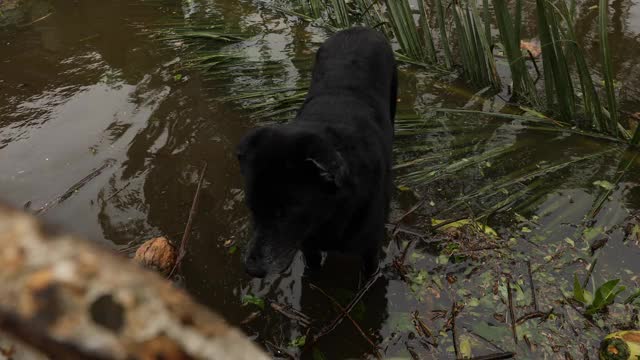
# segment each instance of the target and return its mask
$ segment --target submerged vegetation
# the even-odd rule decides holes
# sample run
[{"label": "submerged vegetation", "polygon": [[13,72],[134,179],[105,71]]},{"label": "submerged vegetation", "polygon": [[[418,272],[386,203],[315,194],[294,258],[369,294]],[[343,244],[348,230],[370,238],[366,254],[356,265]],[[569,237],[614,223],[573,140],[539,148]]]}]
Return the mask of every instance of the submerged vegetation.
[{"label": "submerged vegetation", "polygon": [[[350,2],[343,0],[320,1],[316,0],[296,0],[291,4],[274,5],[273,9],[333,31],[359,24],[375,27],[396,41],[399,47],[397,55],[400,61],[439,71],[457,66],[467,80],[477,88],[490,87],[495,93],[506,92],[515,102],[530,106],[538,112],[584,130],[608,134],[634,144],[640,139],[633,128],[625,128],[621,122],[616,96],[608,38],[607,1],[603,0],[599,3],[598,29],[602,66],[603,88],[597,88],[597,74],[589,64],[575,33],[575,5],[568,5],[563,1],[539,0],[535,3],[542,57],[542,70],[538,65],[536,57],[528,50],[521,48],[522,1],[518,0],[513,7],[503,0],[494,0],[491,10],[488,1],[482,2],[482,13],[475,1],[462,1],[444,5],[443,0],[434,0],[433,4],[419,1],[417,9],[412,9],[409,0],[387,0],[382,4],[375,1],[361,0]],[[227,42],[243,40],[243,35],[230,34],[212,29],[184,28],[172,30],[173,36],[191,40],[196,38]],[[500,76],[498,64],[507,62],[510,76]],[[430,27],[430,15],[435,16],[436,32]],[[497,38],[490,35],[493,23],[497,31]],[[447,21],[454,25],[447,31]],[[454,62],[454,52],[460,63]],[[209,65],[220,65],[217,60]],[[537,74],[535,80],[531,73]]]}]

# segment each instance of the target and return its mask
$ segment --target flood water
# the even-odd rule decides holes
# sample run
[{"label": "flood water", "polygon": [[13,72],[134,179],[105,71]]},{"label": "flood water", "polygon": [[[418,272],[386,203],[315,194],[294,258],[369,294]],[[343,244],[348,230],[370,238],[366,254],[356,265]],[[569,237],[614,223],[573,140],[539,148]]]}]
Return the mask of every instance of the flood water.
[{"label": "flood water", "polygon": [[[302,354],[291,344],[308,330],[270,308],[270,304],[290,305],[313,319],[316,330],[340,314],[331,301],[309,285],[313,283],[345,305],[363,283],[353,259],[329,255],[320,274],[304,274],[302,260],[298,257],[288,273],[261,280],[248,278],[241,266],[241,250],[250,230],[234,148],[241,136],[256,124],[250,112],[222,99],[242,84],[242,79],[212,79],[177,66],[185,54],[154,31],[177,19],[210,18],[232,30],[254,34],[236,47],[255,59],[283,61],[282,82],[293,86],[307,75],[312,52],[327,35],[326,31],[275,12],[262,1],[203,0],[199,1],[62,1],[28,0],[0,32],[0,198],[68,230],[125,253],[147,239],[164,234],[177,243],[182,236],[202,164],[208,166],[186,258],[178,284],[275,354],[275,345],[298,357]],[[523,194],[528,200],[513,205],[508,212],[491,212],[488,224],[518,243],[510,248],[537,268],[555,264],[546,255],[567,250],[571,240],[577,245],[568,251],[583,260],[549,270],[561,280],[553,290],[570,292],[574,272],[584,273],[592,258],[578,251],[585,243],[574,235],[602,189],[593,182],[621,177],[590,226],[609,241],[598,259],[597,283],[617,277],[630,289],[638,288],[640,249],[636,241],[625,241],[624,224],[640,208],[639,167],[633,152],[625,153],[625,146],[607,141],[474,115],[436,114],[427,108],[500,109],[506,102],[500,97],[471,97],[476,91],[454,76],[437,77],[421,68],[401,67],[400,106],[406,118],[425,120],[425,131],[403,135],[401,122],[398,128],[398,164],[425,154],[409,146],[423,146],[438,157],[424,163],[441,169],[489,149],[504,148],[508,150],[455,174],[434,178],[421,187],[414,168],[397,170],[397,185],[405,184],[411,191],[397,190],[392,218],[397,218],[424,196],[430,202],[406,223],[413,229],[453,204],[455,199],[503,181],[505,176],[517,179],[517,171],[575,161],[541,178],[523,178],[513,183],[509,195]],[[385,273],[370,289],[352,315],[386,357],[409,359],[416,353],[425,358],[455,358],[451,334],[436,315],[450,310],[453,301],[464,302],[468,294],[452,285],[451,276],[486,285],[474,260],[443,262],[439,247],[412,243],[407,261],[430,280],[421,280],[426,292],[413,288],[399,276]],[[469,305],[458,315],[457,336],[470,338],[474,356],[512,350],[521,358],[539,358],[543,352],[524,341],[514,344],[508,324],[499,315],[507,312],[499,291],[487,286],[475,296],[481,305]],[[630,0],[611,1],[611,42],[624,111],[639,112],[636,94],[640,84],[640,5]],[[372,347],[347,320],[301,356],[318,359],[365,358],[373,356]],[[525,326],[520,329],[531,341],[567,347],[544,355],[551,358],[580,354],[579,344],[593,351],[602,335],[617,328],[607,325],[574,343],[585,322],[579,316],[571,330],[556,324],[568,337],[553,339],[553,332]],[[596,34],[597,12],[590,8],[598,3],[590,0],[578,5],[577,31],[595,67],[600,65]],[[492,209],[501,199],[482,195],[471,199],[448,212],[451,216]],[[438,337],[437,347],[421,341],[410,318],[416,310]],[[524,260],[493,271],[526,279]],[[403,249],[391,240],[383,264],[389,264]],[[265,310],[241,303],[248,294],[265,300]],[[525,33],[535,34],[534,6],[530,5]],[[535,223],[519,234],[509,232],[524,227],[514,213]],[[540,275],[537,279],[540,293],[555,282]],[[241,324],[251,313],[260,312],[251,322]],[[491,333],[496,337],[482,340],[477,333]],[[560,313],[559,317],[575,319],[575,314]],[[529,294],[525,283],[521,293]]]}]

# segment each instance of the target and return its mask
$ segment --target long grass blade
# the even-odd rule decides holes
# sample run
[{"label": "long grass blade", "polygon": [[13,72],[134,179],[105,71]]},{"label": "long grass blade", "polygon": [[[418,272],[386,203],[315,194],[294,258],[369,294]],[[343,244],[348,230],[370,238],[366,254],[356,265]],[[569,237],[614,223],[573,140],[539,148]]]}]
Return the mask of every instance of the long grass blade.
[{"label": "long grass blade", "polygon": [[618,135],[618,111],[615,93],[614,80],[610,49],[608,39],[608,4],[607,0],[599,0],[599,24],[600,46],[600,50],[602,58],[603,72],[608,109],[610,115],[609,122],[609,128],[613,135]]},{"label": "long grass blade", "polygon": [[450,47],[449,46],[449,41],[448,36],[446,30],[446,26],[444,12],[444,7],[442,3],[443,0],[435,0],[438,28],[439,26],[440,43],[443,48],[446,68],[451,69],[453,65],[453,59]]}]

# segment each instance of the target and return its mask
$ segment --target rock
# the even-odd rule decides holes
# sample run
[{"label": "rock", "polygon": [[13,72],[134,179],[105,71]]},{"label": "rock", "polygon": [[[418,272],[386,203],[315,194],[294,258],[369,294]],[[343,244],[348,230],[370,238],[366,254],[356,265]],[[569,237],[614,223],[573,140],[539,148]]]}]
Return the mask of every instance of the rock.
[{"label": "rock", "polygon": [[[221,317],[191,299],[188,294],[154,272],[145,270],[131,261],[94,242],[68,235],[61,231],[51,232],[34,217],[6,206],[0,202],[0,307],[0,360],[12,354],[15,360],[63,359],[67,360],[84,359],[145,359],[203,359],[266,360],[270,358],[237,329],[229,326]],[[160,245],[167,244],[166,240],[150,241],[148,255]],[[43,354],[42,358],[31,354]]]},{"label": "rock", "polygon": [[165,276],[168,275],[174,266],[177,260],[177,252],[174,246],[164,237],[157,237],[147,241],[140,246],[135,253],[134,260],[140,264],[150,269],[157,271]]}]

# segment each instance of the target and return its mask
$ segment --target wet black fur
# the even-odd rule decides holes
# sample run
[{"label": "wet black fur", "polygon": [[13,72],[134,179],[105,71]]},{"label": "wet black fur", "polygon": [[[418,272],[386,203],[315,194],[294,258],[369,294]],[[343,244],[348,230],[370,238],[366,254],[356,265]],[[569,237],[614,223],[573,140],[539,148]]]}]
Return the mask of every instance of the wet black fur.
[{"label": "wet black fur", "polygon": [[247,248],[244,261],[247,272],[253,276],[262,277],[269,273],[280,273],[288,268],[297,250],[303,250],[307,266],[319,266],[321,251],[339,251],[357,254],[362,257],[365,272],[373,272],[377,266],[379,248],[384,237],[392,184],[391,174],[393,130],[397,93],[397,71],[392,49],[383,35],[375,30],[363,28],[353,28],[335,34],[322,45],[317,53],[310,90],[294,121],[288,124],[271,126],[255,129],[245,136],[238,146],[237,152],[245,182],[246,201],[252,215],[254,234]]}]

